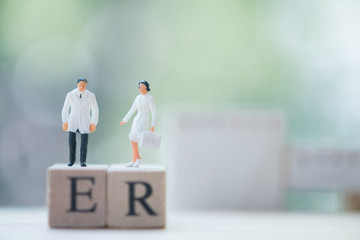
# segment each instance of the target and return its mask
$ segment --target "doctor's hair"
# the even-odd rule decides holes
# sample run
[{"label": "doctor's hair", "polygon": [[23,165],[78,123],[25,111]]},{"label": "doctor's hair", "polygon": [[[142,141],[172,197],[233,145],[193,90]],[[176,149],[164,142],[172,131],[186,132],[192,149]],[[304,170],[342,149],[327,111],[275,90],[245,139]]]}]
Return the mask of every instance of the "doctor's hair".
[{"label": "doctor's hair", "polygon": [[147,92],[151,91],[150,90],[149,83],[145,80],[143,80],[138,83],[138,88],[140,88],[140,84],[144,84],[146,87]]},{"label": "doctor's hair", "polygon": [[87,84],[87,79],[85,78],[81,78],[77,79],[77,84],[82,81],[86,82]]}]

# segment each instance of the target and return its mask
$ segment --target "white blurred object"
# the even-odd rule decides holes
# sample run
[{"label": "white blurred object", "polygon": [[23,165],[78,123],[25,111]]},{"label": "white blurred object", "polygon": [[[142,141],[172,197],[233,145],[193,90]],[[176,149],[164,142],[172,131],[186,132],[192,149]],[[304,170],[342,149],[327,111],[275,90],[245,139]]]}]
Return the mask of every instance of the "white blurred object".
[{"label": "white blurred object", "polygon": [[142,132],[140,141],[139,146],[145,148],[155,149],[159,149],[161,141],[161,136],[158,134],[151,131],[145,131],[143,132]]},{"label": "white blurred object", "polygon": [[203,112],[205,111],[190,111],[170,112],[165,116],[164,123],[164,144],[162,153],[164,161],[168,166],[169,206],[176,209],[231,209],[268,210],[281,209],[284,191],[283,166],[282,160],[284,151],[285,122],[283,112],[271,110],[222,110]]},{"label": "white blurred object", "polygon": [[291,151],[290,162],[291,167],[290,186],[292,189],[323,190],[360,191],[360,150],[353,150],[330,148],[296,148]]}]

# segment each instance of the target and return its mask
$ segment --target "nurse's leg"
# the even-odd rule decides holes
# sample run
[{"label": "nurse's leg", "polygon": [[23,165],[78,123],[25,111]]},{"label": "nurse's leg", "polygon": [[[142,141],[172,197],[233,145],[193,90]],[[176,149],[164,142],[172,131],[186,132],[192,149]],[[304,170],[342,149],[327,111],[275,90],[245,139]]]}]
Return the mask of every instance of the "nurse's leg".
[{"label": "nurse's leg", "polygon": [[139,156],[139,151],[137,142],[133,141],[131,141],[133,152],[133,163],[134,161],[134,164],[137,159],[141,159],[140,154]]}]

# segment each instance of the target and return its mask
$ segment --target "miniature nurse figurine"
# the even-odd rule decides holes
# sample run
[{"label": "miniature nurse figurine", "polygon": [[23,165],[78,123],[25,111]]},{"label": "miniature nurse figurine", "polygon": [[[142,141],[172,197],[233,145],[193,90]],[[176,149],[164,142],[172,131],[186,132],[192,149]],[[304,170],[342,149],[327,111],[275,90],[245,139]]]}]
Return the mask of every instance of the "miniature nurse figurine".
[{"label": "miniature nurse figurine", "polygon": [[96,126],[98,122],[98,116],[99,112],[97,102],[94,94],[87,90],[86,91],[87,81],[84,77],[77,80],[77,88],[76,88],[67,94],[62,111],[63,130],[69,132],[68,143],[69,141],[69,160],[68,167],[72,166],[75,162],[76,144],[76,133],[80,133],[81,137],[80,162],[82,167],[86,167],[87,148],[88,142],[88,136],[90,132],[94,132],[96,130]]},{"label": "miniature nurse figurine", "polygon": [[155,127],[156,121],[156,108],[154,100],[152,96],[148,93],[150,90],[148,81],[143,80],[139,82],[138,86],[140,94],[136,97],[133,104],[131,108],[124,118],[120,123],[121,126],[125,124],[131,117],[134,113],[137,108],[138,112],[133,122],[130,134],[129,135],[129,139],[131,143],[133,152],[133,160],[126,165],[126,167],[137,167],[141,164],[142,160],[139,154],[138,142],[140,141],[141,135],[147,128],[149,122],[150,112],[151,111],[152,120],[150,129],[149,130],[153,132]]}]

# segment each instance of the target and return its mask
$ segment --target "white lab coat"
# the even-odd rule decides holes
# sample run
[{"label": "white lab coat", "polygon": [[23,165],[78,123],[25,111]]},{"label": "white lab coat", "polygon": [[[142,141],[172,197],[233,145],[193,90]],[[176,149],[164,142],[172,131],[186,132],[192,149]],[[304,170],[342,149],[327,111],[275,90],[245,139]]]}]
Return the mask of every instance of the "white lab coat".
[{"label": "white lab coat", "polygon": [[151,112],[152,119],[151,126],[155,127],[156,121],[156,108],[154,100],[152,96],[148,93],[144,95],[141,94],[136,97],[133,104],[131,108],[124,118],[123,121],[125,122],[129,122],[128,121],[137,109],[139,111],[134,119],[131,130],[129,136],[130,141],[132,141],[139,142],[141,137],[141,133],[146,130],[149,122],[150,114],[150,110]]},{"label": "white lab coat", "polygon": [[[81,92],[76,88],[68,93],[65,99],[64,105],[62,111],[62,119],[63,123],[68,123],[68,132],[77,132],[78,129],[81,134],[90,133],[89,125],[93,124],[97,125],[98,121],[99,110],[96,99],[94,94],[87,90]],[[81,93],[81,98],[79,97]]]}]

